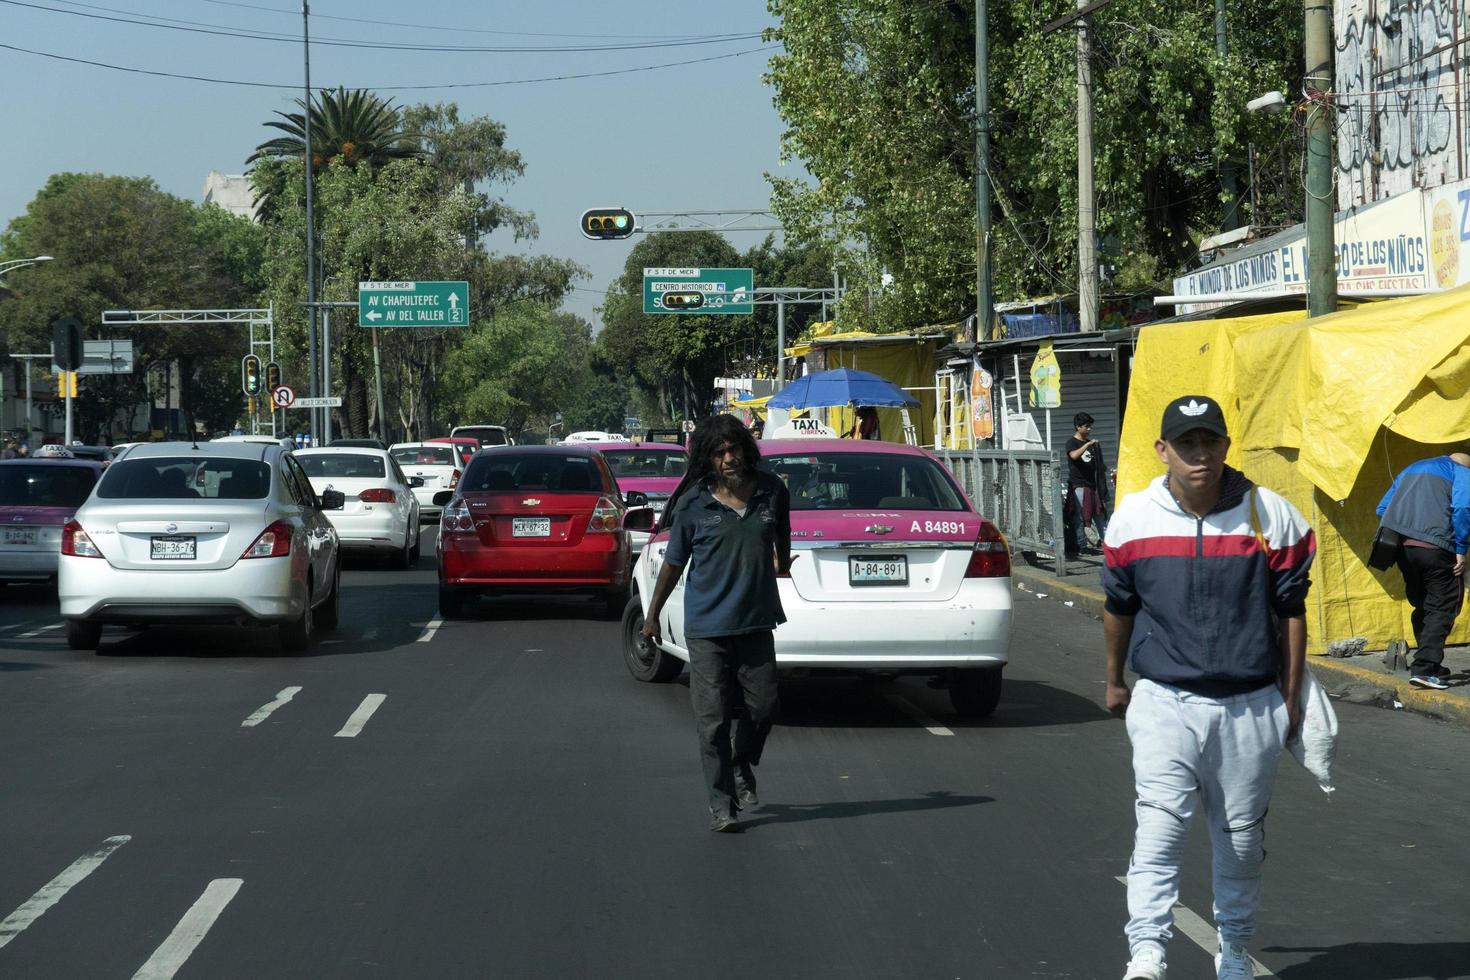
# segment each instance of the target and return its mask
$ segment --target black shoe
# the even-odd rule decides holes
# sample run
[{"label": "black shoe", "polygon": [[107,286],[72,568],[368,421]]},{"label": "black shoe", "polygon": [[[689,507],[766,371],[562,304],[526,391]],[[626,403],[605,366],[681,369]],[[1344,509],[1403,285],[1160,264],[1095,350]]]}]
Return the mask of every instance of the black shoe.
[{"label": "black shoe", "polygon": [[726,814],[714,814],[710,827],[711,831],[717,833],[742,833],[744,829],[733,814]]},{"label": "black shoe", "polygon": [[760,806],[756,788],[756,782],[752,767],[747,763],[742,762],[736,765],[734,773],[734,781],[736,789],[736,800],[740,807],[745,808]]}]

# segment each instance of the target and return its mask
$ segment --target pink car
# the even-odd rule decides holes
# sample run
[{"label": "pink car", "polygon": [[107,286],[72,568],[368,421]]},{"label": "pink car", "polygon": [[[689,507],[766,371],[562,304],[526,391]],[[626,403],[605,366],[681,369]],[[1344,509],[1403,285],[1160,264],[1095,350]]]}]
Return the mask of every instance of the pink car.
[{"label": "pink car", "polygon": [[[779,667],[940,676],[947,681],[952,705],[961,716],[984,717],[996,709],[1008,656],[1012,607],[1009,552],[996,526],[981,516],[943,465],[923,450],[901,444],[830,439],[763,440],[761,466],[784,480],[791,494],[794,561],[790,575],[780,581],[781,602],[789,620],[774,633]],[[689,659],[684,634],[682,580],[663,610],[662,647],[654,649],[641,638],[644,612],[667,545],[669,509],[662,514],[634,569],[635,595],[623,617],[625,663],[634,677],[646,681],[670,681]]]},{"label": "pink car", "polygon": [[664,443],[617,443],[597,446],[598,450],[607,461],[629,506],[651,506],[657,514],[662,512],[670,496],[677,487],[687,468],[687,453],[682,446]]},{"label": "pink car", "polygon": [[0,460],[0,582],[48,581],[56,577],[63,528],[90,494],[103,469],[103,464],[95,461],[68,458]]}]

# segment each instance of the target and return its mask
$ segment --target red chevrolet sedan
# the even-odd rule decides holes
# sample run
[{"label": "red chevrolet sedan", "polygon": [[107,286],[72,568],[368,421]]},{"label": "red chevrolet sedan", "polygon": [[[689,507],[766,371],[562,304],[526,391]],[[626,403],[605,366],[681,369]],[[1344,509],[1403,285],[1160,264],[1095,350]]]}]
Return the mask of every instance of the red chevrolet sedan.
[{"label": "red chevrolet sedan", "polygon": [[604,598],[610,615],[619,615],[627,599],[631,560],[629,537],[623,527],[624,505],[612,472],[593,446],[490,446],[473,456],[443,514],[438,544],[439,608],[443,618],[462,616],[466,603],[477,596],[510,593],[584,592]]}]

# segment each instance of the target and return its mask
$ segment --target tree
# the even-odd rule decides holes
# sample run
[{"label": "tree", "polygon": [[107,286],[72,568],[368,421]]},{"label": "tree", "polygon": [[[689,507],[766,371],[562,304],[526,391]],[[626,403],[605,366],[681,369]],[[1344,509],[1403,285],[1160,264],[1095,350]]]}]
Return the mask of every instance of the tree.
[{"label": "tree", "polygon": [[48,350],[51,322],[64,313],[76,313],[87,326],[88,337],[124,334],[134,340],[135,368],[132,375],[88,376],[79,384],[78,431],[88,436],[130,428],[133,408],[161,393],[153,388],[161,367],[177,362],[180,374],[179,404],[190,427],[197,421],[211,428],[231,425],[243,407],[238,396],[238,358],[246,352],[240,328],[192,325],[105,330],[99,326],[103,309],[226,308],[250,304],[260,281],[261,229],[214,206],[200,208],[161,191],[151,179],[67,173],[54,175],[0,237],[0,254],[9,256],[52,255],[55,260],[27,270],[23,281],[17,277],[13,298],[0,304],[0,321],[10,353]]},{"label": "tree", "polygon": [[[914,4],[895,0],[770,0],[784,52],[773,57],[767,77],[787,128],[782,158],[801,160],[815,180],[772,179],[774,207],[797,239],[826,242],[847,253],[857,286],[842,308],[851,321],[894,328],[959,319],[974,310],[973,5],[962,1]],[[1281,124],[1246,115],[1244,102],[1265,89],[1297,90],[1301,74],[1301,4],[1282,0],[1239,0],[1231,4],[1232,55],[1222,60],[1214,52],[1212,7],[1159,0],[1119,0],[1094,14],[1095,148],[1099,234],[1120,288],[1153,286],[1191,259],[1196,237],[1217,230],[1223,213],[1220,162],[1243,156],[1247,144],[1274,146],[1281,138]],[[992,172],[996,209],[993,262],[998,298],[1014,298],[1075,289],[1076,220],[1075,31],[1040,34],[1042,24],[1075,8],[1068,0],[991,0],[989,30],[992,72]],[[1256,215],[1270,225],[1291,215]]]}]

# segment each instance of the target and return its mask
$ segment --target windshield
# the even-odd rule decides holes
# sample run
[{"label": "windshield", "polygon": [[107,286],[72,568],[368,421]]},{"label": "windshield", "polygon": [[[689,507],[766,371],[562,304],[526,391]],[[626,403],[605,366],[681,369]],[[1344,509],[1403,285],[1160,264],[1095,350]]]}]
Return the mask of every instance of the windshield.
[{"label": "windshield", "polygon": [[472,461],[459,487],[464,492],[489,491],[517,492],[521,491],[602,492],[603,483],[594,461],[586,456],[564,456],[547,453],[525,454],[497,452],[478,456]]},{"label": "windshield", "polygon": [[126,458],[111,465],[106,471],[96,492],[99,499],[262,499],[270,490],[270,466],[258,460],[222,458],[162,457],[144,459]]},{"label": "windshield", "polygon": [[673,478],[677,479],[683,475],[687,467],[687,455],[682,451],[617,450],[603,449],[602,453],[616,477]]},{"label": "windshield", "polygon": [[782,479],[790,491],[792,511],[843,508],[966,511],[968,506],[938,463],[924,456],[843,452],[822,454],[775,456],[762,459],[762,466]]},{"label": "windshield", "polygon": [[476,426],[474,427],[459,427],[453,431],[452,436],[456,438],[469,438],[476,439],[482,446],[507,445],[506,431],[501,427],[491,426]]},{"label": "windshield", "polygon": [[455,462],[454,451],[450,446],[426,446],[422,447],[400,447],[390,450],[391,456],[402,465],[442,465],[453,466]]},{"label": "windshield", "polygon": [[32,465],[9,465],[0,467],[0,506],[66,507],[77,508],[84,502],[96,481],[95,471],[91,466]]},{"label": "windshield", "polygon": [[361,478],[368,479],[383,478],[386,474],[384,459],[377,455],[334,453],[317,455],[297,454],[296,458],[309,477],[336,478]]}]

